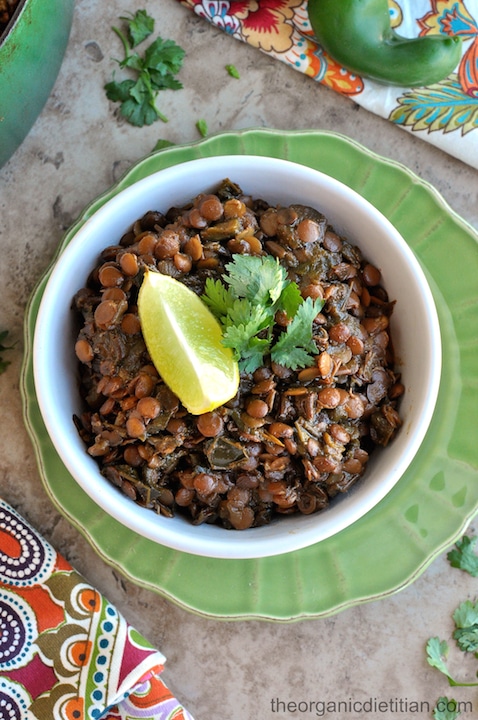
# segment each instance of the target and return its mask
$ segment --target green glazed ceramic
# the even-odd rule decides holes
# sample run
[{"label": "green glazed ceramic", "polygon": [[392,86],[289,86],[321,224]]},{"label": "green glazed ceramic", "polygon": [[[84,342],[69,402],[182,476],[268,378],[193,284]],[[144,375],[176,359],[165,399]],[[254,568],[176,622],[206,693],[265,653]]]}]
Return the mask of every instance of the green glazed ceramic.
[{"label": "green glazed ceramic", "polygon": [[129,579],[200,615],[231,620],[252,618],[280,622],[328,616],[355,605],[387,596],[411,584],[440,553],[457,540],[478,512],[478,462],[475,433],[478,402],[476,367],[478,332],[476,305],[476,278],[478,274],[478,232],[453,212],[436,190],[400,164],[377,155],[357,143],[338,134],[316,131],[281,131],[254,129],[241,132],[220,134],[190,145],[176,146],[151,154],[133,166],[117,184],[91,203],[67,233],[58,249],[57,257],[92,214],[119,191],[154,172],[188,160],[222,154],[254,154],[289,159],[327,173],[362,194],[394,224],[415,253],[427,274],[439,315],[443,352],[442,376],[436,411],[419,453],[393,490],[369,513],[347,529],[316,545],[280,556],[249,560],[228,560],[199,557],[166,548],[135,534],[96,506],[65,469],[50,440],[39,411],[33,380],[32,342],[39,305],[50,271],[41,279],[31,299],[25,322],[25,358],[21,381],[26,426],[32,439],[43,484],[53,503],[88,540],[99,555]]},{"label": "green glazed ceramic", "polygon": [[0,168],[7,161],[24,140],[44,106],[49,96],[59,72],[68,41],[73,16],[74,0],[20,0],[12,21],[0,38]]}]

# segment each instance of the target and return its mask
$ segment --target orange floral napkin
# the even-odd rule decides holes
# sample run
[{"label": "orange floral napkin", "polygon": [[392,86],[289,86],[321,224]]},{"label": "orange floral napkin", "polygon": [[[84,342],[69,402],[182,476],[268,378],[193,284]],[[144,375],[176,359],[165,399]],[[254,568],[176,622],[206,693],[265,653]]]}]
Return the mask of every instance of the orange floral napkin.
[{"label": "orange floral napkin", "polygon": [[441,82],[428,87],[412,88],[385,86],[350,73],[331,59],[314,40],[307,12],[307,0],[177,0],[183,5],[228,34],[280,60],[325,86],[350,97],[358,104],[478,169],[478,0],[389,0],[391,23],[396,31],[407,37],[439,33],[462,36],[463,42],[462,58],[455,72]]},{"label": "orange floral napkin", "polygon": [[161,678],[165,657],[142,637],[103,596],[90,585],[12,508],[0,498],[0,720],[194,720],[187,711],[170,692]]}]

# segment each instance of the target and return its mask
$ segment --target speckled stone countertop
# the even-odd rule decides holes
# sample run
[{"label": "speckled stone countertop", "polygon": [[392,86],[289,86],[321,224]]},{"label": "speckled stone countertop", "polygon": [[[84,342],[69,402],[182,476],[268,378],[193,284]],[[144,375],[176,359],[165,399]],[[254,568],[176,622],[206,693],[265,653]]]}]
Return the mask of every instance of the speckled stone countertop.
[{"label": "speckled stone countertop", "polygon": [[[98,556],[84,537],[54,507],[42,485],[31,441],[25,428],[19,384],[22,358],[24,312],[31,292],[46,269],[65,231],[88,203],[111,186],[132,164],[150,152],[160,137],[179,144],[198,140],[197,118],[207,118],[209,133],[258,127],[332,130],[350,137],[380,155],[397,160],[437,188],[454,211],[478,229],[478,172],[267,56],[220,33],[173,0],[96,3],[91,0],[77,0],[70,42],[61,71],[47,104],[24,143],[0,172],[0,283],[2,290],[0,329],[7,329],[15,347],[7,354],[12,363],[0,378],[0,493],[59,549],[79,571],[111,600],[132,624],[168,657],[164,678],[197,720],[306,719],[321,715],[316,700],[349,701],[349,710],[321,714],[330,718],[427,718],[438,696],[451,694],[445,677],[426,663],[425,643],[434,634],[449,639],[453,630],[452,613],[461,601],[478,597],[478,580],[463,572],[451,569],[444,552],[409,586],[395,594],[353,607],[328,617],[283,624],[257,620],[226,621],[199,616],[153,592],[136,586]],[[185,88],[164,100],[169,123],[137,129],[120,120],[104,96],[103,84],[110,79],[118,46],[110,29],[120,15],[143,6],[161,19],[157,30],[187,48],[187,61],[180,76]],[[452,695],[468,703],[461,717],[473,718],[478,710],[478,688],[457,688]],[[477,663],[453,656],[457,673],[471,680]],[[242,81],[234,84],[224,71],[224,62],[236,64]],[[478,532],[476,519],[470,524],[469,532]],[[380,700],[388,703],[385,711],[380,709]],[[422,703],[418,711],[411,701]]]}]

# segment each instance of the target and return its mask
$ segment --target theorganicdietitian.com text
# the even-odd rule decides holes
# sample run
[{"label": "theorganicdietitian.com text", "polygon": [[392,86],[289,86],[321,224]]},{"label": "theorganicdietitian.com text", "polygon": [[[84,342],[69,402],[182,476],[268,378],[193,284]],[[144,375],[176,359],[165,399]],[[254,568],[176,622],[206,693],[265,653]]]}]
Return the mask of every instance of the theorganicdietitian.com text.
[{"label": "theorganicdietitian.com text", "polygon": [[326,718],[339,718],[343,720],[347,715],[351,718],[383,715],[388,718],[393,715],[399,720],[399,715],[406,716],[408,720],[412,717],[430,718],[435,707],[443,712],[457,711],[462,714],[469,713],[471,718],[474,709],[472,701],[441,698],[434,701],[406,698],[384,698],[370,697],[363,700],[358,700],[351,697],[339,700],[325,700],[317,699],[301,700],[275,697],[270,700],[271,713],[284,717],[296,717],[302,719],[315,717]]}]

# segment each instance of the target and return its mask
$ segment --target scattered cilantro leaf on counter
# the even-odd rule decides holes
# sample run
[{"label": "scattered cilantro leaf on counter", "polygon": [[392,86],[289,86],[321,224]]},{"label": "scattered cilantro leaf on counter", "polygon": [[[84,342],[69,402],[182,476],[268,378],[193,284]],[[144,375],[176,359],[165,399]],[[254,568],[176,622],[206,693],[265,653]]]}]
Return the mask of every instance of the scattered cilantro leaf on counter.
[{"label": "scattered cilantro leaf on counter", "polygon": [[206,137],[208,133],[208,127],[206,121],[203,119],[199,119],[196,123],[196,127],[202,137]]},{"label": "scattered cilantro leaf on counter", "polygon": [[461,539],[456,542],[455,547],[446,555],[452,567],[464,570],[474,577],[478,577],[478,556],[474,551],[476,545],[478,541],[478,537],[463,536]]},{"label": "scattered cilantro leaf on counter", "polygon": [[[3,353],[5,351],[13,349],[14,345],[5,345],[4,343],[8,335],[8,330],[0,331],[0,353]],[[10,360],[4,360],[2,355],[0,354],[0,374],[2,374],[10,364]]]},{"label": "scattered cilantro leaf on counter", "polygon": [[449,649],[448,643],[444,640],[441,640],[436,636],[429,639],[426,647],[427,655],[427,660],[429,664],[437,669],[445,675],[446,675],[449,680],[450,685],[455,685],[454,681],[450,674],[446,663],[448,655]]},{"label": "scattered cilantro leaf on counter", "polygon": [[125,32],[116,26],[112,28],[121,40],[124,51],[124,60],[116,60],[121,69],[129,69],[134,76],[120,81],[113,80],[105,85],[105,92],[109,100],[120,103],[120,112],[130,124],[140,127],[150,125],[159,119],[167,123],[167,117],[157,108],[157,97],[160,91],[168,89],[177,90],[183,87],[181,83],[176,77],[183,64],[185,51],[172,40],[164,40],[159,36],[147,47],[143,55],[132,51],[135,47],[146,39],[154,31],[154,20],[143,10],[138,10],[136,14],[121,18],[127,25]]},{"label": "scattered cilantro leaf on counter", "polygon": [[156,143],[152,151],[156,151],[164,149],[168,147],[174,146],[175,143],[165,139],[159,139]]},{"label": "scattered cilantro leaf on counter", "polygon": [[436,706],[433,711],[433,716],[434,720],[456,720],[461,713],[458,709],[458,705],[456,700],[445,697],[440,697],[437,702]]},{"label": "scattered cilantro leaf on counter", "polygon": [[[313,363],[313,354],[318,351],[313,338],[312,324],[323,306],[323,300],[302,299],[298,285],[288,279],[285,268],[272,256],[261,257],[236,254],[225,267],[226,272],[221,280],[207,279],[202,298],[220,322],[223,330],[223,344],[233,350],[241,370],[251,373],[263,364],[265,355],[270,354],[273,361],[295,370]],[[285,329],[277,332],[276,312],[284,312],[289,321]]]},{"label": "scattered cilantro leaf on counter", "polygon": [[427,660],[429,664],[437,669],[447,677],[449,685],[455,687],[471,687],[478,686],[478,682],[474,682],[468,683],[456,681],[452,676],[448,668],[447,663],[449,648],[448,644],[445,640],[441,640],[437,637],[433,637],[429,639],[426,647],[427,655]]},{"label": "scattered cilantro leaf on counter", "polygon": [[128,38],[131,48],[135,47],[147,38],[154,30],[154,19],[144,10],[138,10],[135,14],[129,13],[125,16],[119,18],[127,23]]},{"label": "scattered cilantro leaf on counter", "polygon": [[469,600],[461,603],[454,613],[453,618],[455,622],[456,629],[453,636],[462,651],[474,653],[478,658],[478,600],[475,604]]},{"label": "scattered cilantro leaf on counter", "polygon": [[238,79],[240,78],[240,75],[236,67],[232,64],[228,64],[225,66],[226,70],[231,77]]}]

